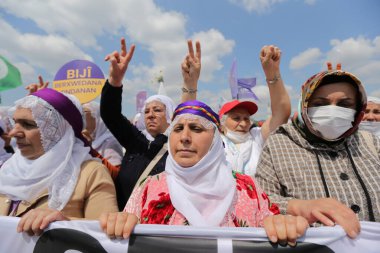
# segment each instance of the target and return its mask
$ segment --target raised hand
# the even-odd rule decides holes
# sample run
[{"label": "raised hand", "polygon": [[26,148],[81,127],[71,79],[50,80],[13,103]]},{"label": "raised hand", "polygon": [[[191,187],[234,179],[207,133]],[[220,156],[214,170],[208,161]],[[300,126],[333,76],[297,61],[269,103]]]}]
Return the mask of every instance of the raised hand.
[{"label": "raised hand", "polygon": [[[332,66],[332,63],[330,62],[328,62],[326,63],[328,71],[333,71],[334,70]],[[336,68],[336,70],[341,70],[341,63],[337,63]]]},{"label": "raised hand", "polygon": [[279,68],[281,57],[281,51],[278,47],[271,45],[269,46],[265,46],[261,49],[260,54],[260,59],[267,81],[275,80],[276,78],[280,78],[280,66]]},{"label": "raised hand", "polygon": [[197,83],[200,76],[201,64],[201,46],[199,41],[196,41],[195,44],[196,48],[196,52],[194,54],[194,50],[192,40],[187,40],[188,46],[188,53],[185,58],[181,65],[182,70],[182,74],[186,88],[191,89],[196,89],[197,87]]},{"label": "raised hand", "polygon": [[289,96],[286,90],[283,82],[281,77],[280,70],[281,50],[275,46],[271,45],[269,46],[265,46],[261,49],[260,54],[260,59],[262,66],[265,75],[269,90],[272,115],[262,124],[261,131],[263,139],[266,140],[271,132],[272,132],[279,126],[286,123],[290,115],[291,109],[291,105]]},{"label": "raised hand", "polygon": [[24,215],[22,217],[18,224],[17,228],[17,232],[26,232],[30,235],[40,235],[44,229],[48,227],[51,222],[57,221],[70,220],[63,215],[60,211],[51,209],[43,209],[37,208],[31,210]]},{"label": "raised hand", "polygon": [[105,61],[109,61],[110,63],[109,74],[109,83],[113,86],[117,87],[121,87],[122,85],[122,81],[129,64],[133,56],[135,48],[135,46],[133,43],[128,51],[127,50],[126,42],[124,38],[121,38],[121,49],[120,53],[117,51],[112,52],[114,53],[109,54],[105,57]]},{"label": "raised hand", "polygon": [[32,83],[25,87],[25,89],[29,91],[29,95],[37,91],[45,88],[48,87],[49,83],[50,82],[44,82],[42,77],[40,74],[38,77],[39,81],[39,83]]}]

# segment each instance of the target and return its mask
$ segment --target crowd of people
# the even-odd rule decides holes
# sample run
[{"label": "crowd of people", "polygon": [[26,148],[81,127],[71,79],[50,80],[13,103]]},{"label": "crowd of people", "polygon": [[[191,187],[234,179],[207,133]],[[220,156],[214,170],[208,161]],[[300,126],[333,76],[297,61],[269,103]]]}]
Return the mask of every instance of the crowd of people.
[{"label": "crowd of people", "polygon": [[[110,237],[128,238],[136,224],[155,224],[200,226],[263,227],[272,243],[285,242],[295,247],[297,238],[303,235],[309,226],[342,226],[350,238],[355,238],[360,232],[360,221],[380,222],[380,99],[367,96],[363,84],[354,74],[341,70],[340,64],[335,70],[331,67],[308,78],[302,86],[297,112],[291,117],[291,103],[280,72],[281,50],[273,45],[262,47],[259,56],[269,91],[272,113],[259,127],[253,125],[251,119],[258,109],[257,104],[250,100],[231,100],[222,105],[218,113],[197,98],[199,77],[201,72],[201,43],[188,41],[188,52],[181,64],[183,80],[181,102],[178,106],[170,97],[157,94],[146,99],[140,118],[135,122],[122,114],[123,80],[134,54],[135,46],[128,48],[123,37],[120,52],[115,51],[104,58],[110,63],[109,74],[102,91],[100,104],[93,102],[81,105],[76,97],[50,89],[40,76],[39,83],[28,86],[29,94],[16,102],[9,112],[13,126],[5,123],[10,119],[2,114],[0,120],[0,215],[21,217],[16,231],[38,236],[52,221],[82,219],[98,220],[103,231]],[[12,148],[11,137],[16,145]]]}]

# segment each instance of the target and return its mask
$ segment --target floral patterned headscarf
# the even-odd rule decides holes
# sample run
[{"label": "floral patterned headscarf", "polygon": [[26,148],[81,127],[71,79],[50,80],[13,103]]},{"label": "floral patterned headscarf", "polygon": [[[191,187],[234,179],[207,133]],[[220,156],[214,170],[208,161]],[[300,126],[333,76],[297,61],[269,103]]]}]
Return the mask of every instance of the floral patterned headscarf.
[{"label": "floral patterned headscarf", "polygon": [[[318,73],[309,78],[302,86],[301,98],[298,107],[298,115],[293,122],[302,130],[306,130],[314,136],[325,141],[327,141],[318,131],[313,128],[312,124],[307,112],[311,96],[321,84],[326,85],[339,82],[347,82],[353,85],[357,90],[357,100],[358,98],[355,119],[352,127],[335,141],[341,140],[354,133],[358,128],[358,126],[362,119],[364,115],[367,102],[367,98],[365,90],[359,79],[354,75],[352,73],[340,70],[326,70]],[[325,79],[332,80],[327,83],[323,82],[327,80]],[[303,135],[306,133],[301,131]],[[304,137],[308,137],[306,134]]]}]

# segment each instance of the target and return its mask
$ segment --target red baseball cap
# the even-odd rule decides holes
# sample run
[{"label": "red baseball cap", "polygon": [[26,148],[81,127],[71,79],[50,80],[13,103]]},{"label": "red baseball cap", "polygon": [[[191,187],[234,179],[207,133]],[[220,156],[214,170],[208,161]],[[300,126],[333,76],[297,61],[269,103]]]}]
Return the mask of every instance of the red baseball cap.
[{"label": "red baseball cap", "polygon": [[233,101],[225,103],[221,108],[219,112],[219,117],[221,118],[222,116],[230,111],[235,108],[242,108],[246,109],[249,113],[251,115],[255,114],[256,113],[258,109],[257,105],[253,102],[249,101],[243,101],[233,100]]}]

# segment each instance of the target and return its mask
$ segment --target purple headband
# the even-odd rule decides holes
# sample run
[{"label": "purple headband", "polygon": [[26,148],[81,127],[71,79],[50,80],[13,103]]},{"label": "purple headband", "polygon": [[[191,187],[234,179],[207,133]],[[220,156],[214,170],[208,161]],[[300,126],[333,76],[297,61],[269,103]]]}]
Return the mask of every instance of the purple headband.
[{"label": "purple headband", "polygon": [[176,116],[183,114],[192,114],[200,116],[212,122],[219,128],[220,128],[220,123],[218,114],[215,113],[209,106],[204,103],[197,100],[193,100],[191,101],[187,101],[178,105],[173,114],[172,120],[174,120]]},{"label": "purple headband", "polygon": [[78,109],[71,100],[61,93],[53,89],[48,88],[44,88],[35,92],[31,94],[44,100],[56,109],[72,127],[74,131],[76,137],[84,142],[85,146],[89,146],[88,141],[83,137],[81,133],[83,129],[83,122],[82,116]]}]

